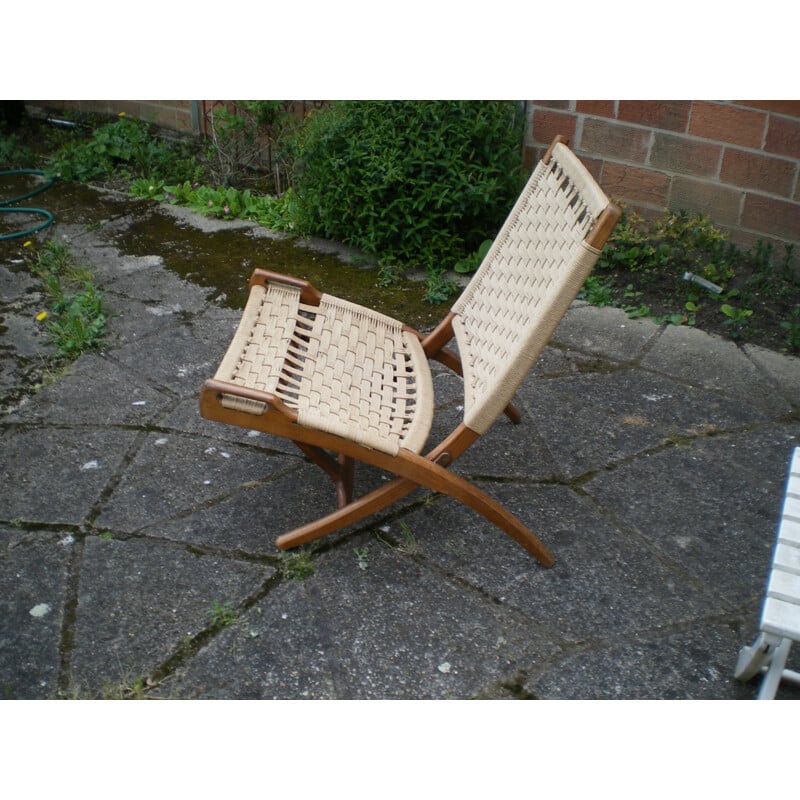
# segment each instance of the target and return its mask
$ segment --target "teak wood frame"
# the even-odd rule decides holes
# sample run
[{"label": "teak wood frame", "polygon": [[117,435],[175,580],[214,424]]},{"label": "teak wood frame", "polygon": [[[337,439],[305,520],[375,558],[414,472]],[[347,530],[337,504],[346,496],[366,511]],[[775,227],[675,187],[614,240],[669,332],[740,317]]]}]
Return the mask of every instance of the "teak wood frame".
[{"label": "teak wood frame", "polygon": [[[421,487],[447,495],[463,503],[503,530],[545,566],[551,566],[555,560],[552,554],[532,531],[494,499],[447,468],[481,436],[462,422],[425,456],[402,447],[395,456],[367,447],[341,436],[306,427],[299,423],[297,413],[275,394],[210,378],[203,385],[200,395],[200,414],[206,418],[291,439],[309,459],[321,467],[332,480],[336,490],[338,509],[329,514],[278,537],[275,545],[284,550],[304,544],[366,518]],[[431,333],[425,335],[409,327],[403,327],[420,341],[426,357],[441,363],[459,375],[463,374],[460,356],[446,347],[454,336],[453,321],[456,314],[451,310]],[[352,498],[354,465],[357,460],[394,474],[394,479],[358,499]],[[303,304],[318,306],[323,295],[307,281],[258,269],[252,273],[250,285],[277,283],[299,288]],[[602,248],[620,216],[620,209],[608,202],[584,242],[598,251]],[[224,406],[222,400],[226,395],[263,404],[264,412],[258,415]],[[510,402],[505,408],[506,415],[516,424],[520,422],[520,413]],[[556,145],[568,140],[557,136],[542,160],[547,164]]]}]

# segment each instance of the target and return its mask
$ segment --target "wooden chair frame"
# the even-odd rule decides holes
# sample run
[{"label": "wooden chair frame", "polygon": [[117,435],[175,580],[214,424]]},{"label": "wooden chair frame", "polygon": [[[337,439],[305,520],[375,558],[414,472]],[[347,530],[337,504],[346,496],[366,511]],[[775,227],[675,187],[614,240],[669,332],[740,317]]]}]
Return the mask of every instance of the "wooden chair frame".
[{"label": "wooden chair frame", "polygon": [[[244,381],[220,380],[220,373],[205,382],[200,393],[200,413],[205,418],[290,439],[331,478],[336,491],[338,508],[332,513],[278,537],[275,543],[280,550],[296,547],[373,515],[421,486],[460,501],[503,530],[545,566],[553,565],[555,558],[531,530],[494,499],[447,468],[472,445],[502,411],[515,423],[520,423],[520,414],[511,402],[513,394],[579,290],[620,215],[620,210],[606,198],[568,148],[564,137],[556,137],[537,170],[556,169],[550,162],[557,155],[574,173],[571,178],[579,188],[594,194],[594,214],[582,207],[575,216],[589,231],[580,243],[582,264],[570,268],[568,286],[559,296],[556,305],[537,326],[533,340],[528,343],[522,370],[513,374],[503,396],[489,398],[490,410],[484,414],[486,401],[472,403],[479,410],[456,426],[454,430],[423,456],[418,447],[364,444],[337,430],[324,430],[304,424],[301,413],[278,390],[266,391]],[[462,357],[447,346],[455,336],[462,354],[472,334],[463,331],[464,299],[484,268],[483,265],[461,298],[433,331],[427,335],[403,325],[402,334],[418,341],[425,359],[438,361],[461,376],[466,373]],[[320,307],[326,297],[306,281],[256,268],[251,277],[250,290],[282,286],[298,295],[303,307],[312,310]],[[365,462],[395,475],[394,479],[354,501],[353,496],[354,461]],[[232,343],[226,358],[241,359]],[[493,249],[501,254],[500,234]],[[480,383],[479,378],[470,377],[470,386]],[[568,210],[577,203],[574,198],[568,201]],[[520,199],[515,207],[529,203]],[[491,250],[483,264],[494,256]]]}]

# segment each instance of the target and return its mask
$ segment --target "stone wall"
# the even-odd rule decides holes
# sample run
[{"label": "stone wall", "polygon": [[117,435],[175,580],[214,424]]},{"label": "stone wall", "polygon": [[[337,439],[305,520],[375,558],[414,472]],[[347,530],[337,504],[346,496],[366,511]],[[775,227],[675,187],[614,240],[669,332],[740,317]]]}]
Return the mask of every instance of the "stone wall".
[{"label": "stone wall", "polygon": [[525,143],[527,164],[535,163],[556,133],[565,134],[609,196],[650,217],[661,213],[665,209],[699,211],[730,232],[732,239],[748,247],[758,238],[781,244],[800,242],[800,101],[564,101],[528,101],[528,121]]},{"label": "stone wall", "polygon": [[60,111],[79,112],[115,116],[123,112],[129,116],[147,121],[166,129],[186,134],[199,134],[201,129],[198,110],[196,105],[197,101],[179,100],[36,100],[29,104],[51,111]]}]

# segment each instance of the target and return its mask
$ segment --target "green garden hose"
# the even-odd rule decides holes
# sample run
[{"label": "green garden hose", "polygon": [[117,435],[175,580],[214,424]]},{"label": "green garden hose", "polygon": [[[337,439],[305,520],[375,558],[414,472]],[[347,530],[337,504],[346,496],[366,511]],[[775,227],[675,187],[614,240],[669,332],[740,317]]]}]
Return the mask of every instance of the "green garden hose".
[{"label": "green garden hose", "polygon": [[[54,221],[53,214],[44,209],[27,207],[11,206],[28,199],[44,191],[52,186],[54,179],[50,177],[44,184],[25,194],[8,199],[0,199],[0,213],[8,214],[13,213],[24,213],[33,214],[45,217],[45,221],[33,227],[17,232],[6,234],[0,234],[0,241],[27,236],[45,228]],[[12,175],[45,175],[44,171],[29,169],[17,169],[19,170],[0,171],[0,177]]]}]

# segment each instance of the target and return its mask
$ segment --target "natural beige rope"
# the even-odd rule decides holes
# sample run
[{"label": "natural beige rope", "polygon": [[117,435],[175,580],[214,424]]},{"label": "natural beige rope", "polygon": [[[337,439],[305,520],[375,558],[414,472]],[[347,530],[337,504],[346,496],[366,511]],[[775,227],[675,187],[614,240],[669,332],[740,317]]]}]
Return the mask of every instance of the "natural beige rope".
[{"label": "natural beige rope", "polygon": [[[298,422],[305,427],[342,436],[363,445],[394,455],[401,446],[420,453],[430,431],[433,413],[433,389],[428,363],[418,338],[404,331],[401,322],[346,301],[323,294],[319,307],[302,304],[298,288],[270,283],[268,287],[254,286],[236,333],[215,378],[275,394],[298,413]],[[224,406],[260,415],[265,405],[227,395],[222,402]]]},{"label": "natural beige rope", "polygon": [[456,314],[453,325],[464,369],[465,399],[464,423],[477,433],[483,434],[507,405],[581,287],[599,256],[599,251],[586,245],[584,240],[608,200],[578,159],[564,145],[558,144],[548,164],[539,163],[478,271],[452,310]]}]

